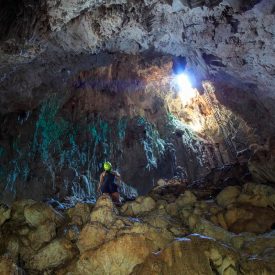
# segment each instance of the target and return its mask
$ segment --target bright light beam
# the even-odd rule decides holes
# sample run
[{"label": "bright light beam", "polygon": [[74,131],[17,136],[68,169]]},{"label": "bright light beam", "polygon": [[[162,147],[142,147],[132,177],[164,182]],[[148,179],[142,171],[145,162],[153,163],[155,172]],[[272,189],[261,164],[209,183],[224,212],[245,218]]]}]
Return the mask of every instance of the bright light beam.
[{"label": "bright light beam", "polygon": [[191,83],[187,75],[183,73],[176,76],[175,79],[179,89],[179,95],[183,103],[187,103],[193,98],[197,95],[196,89],[193,88]]}]

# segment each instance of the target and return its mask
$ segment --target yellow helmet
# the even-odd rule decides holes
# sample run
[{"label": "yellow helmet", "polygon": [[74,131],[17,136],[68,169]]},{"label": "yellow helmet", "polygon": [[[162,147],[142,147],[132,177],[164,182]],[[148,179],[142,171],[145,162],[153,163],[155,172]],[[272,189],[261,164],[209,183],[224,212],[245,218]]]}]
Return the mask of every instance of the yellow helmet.
[{"label": "yellow helmet", "polygon": [[112,164],[109,162],[105,162],[103,165],[104,170],[107,171],[111,171],[112,169]]}]

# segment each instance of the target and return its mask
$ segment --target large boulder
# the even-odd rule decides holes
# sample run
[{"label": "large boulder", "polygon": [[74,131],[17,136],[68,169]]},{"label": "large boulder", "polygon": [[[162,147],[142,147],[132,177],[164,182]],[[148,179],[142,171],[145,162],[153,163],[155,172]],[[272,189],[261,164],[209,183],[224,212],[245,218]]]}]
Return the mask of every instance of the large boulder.
[{"label": "large boulder", "polygon": [[100,245],[106,241],[106,237],[108,233],[108,229],[105,227],[100,223],[93,222],[85,225],[80,234],[79,239],[77,243],[80,253],[82,253],[87,250],[92,249]]},{"label": "large boulder", "polygon": [[1,256],[0,259],[0,274],[3,275],[10,275],[8,274],[17,275],[24,274],[24,272],[15,264],[11,258],[5,256]]},{"label": "large boulder", "polygon": [[38,202],[31,205],[26,205],[24,208],[24,214],[26,221],[30,226],[34,227],[38,227],[43,224],[44,224],[49,221],[56,223],[60,220],[60,217],[54,209],[50,206],[43,203]]},{"label": "large boulder", "polygon": [[63,217],[50,206],[46,204],[39,202],[35,202],[37,203],[33,203],[25,205],[24,210],[25,223],[28,227],[24,226],[25,230],[23,231],[23,235],[21,239],[25,246],[29,246],[36,251],[40,249],[44,245],[48,243],[55,238],[58,225],[62,225],[61,224]]},{"label": "large boulder", "polygon": [[153,251],[157,251],[164,248],[167,244],[173,240],[174,238],[173,234],[165,228],[157,228],[149,224],[136,222],[130,227],[128,227],[119,231],[118,235],[125,234],[141,234],[152,241],[153,245]]},{"label": "large boulder", "polygon": [[275,212],[272,208],[264,207],[257,207],[250,205],[242,205],[235,208],[230,209],[226,212],[225,217],[229,230],[236,233],[247,232],[259,234],[264,233],[271,230],[275,223]]},{"label": "large boulder", "polygon": [[256,235],[250,237],[246,239],[243,245],[243,248],[242,248],[245,253],[252,254],[252,255],[259,254],[263,253],[264,251],[275,247],[275,230],[272,231],[261,235],[256,236]]},{"label": "large boulder", "polygon": [[[192,224],[193,225],[192,232],[195,232],[212,238],[217,240],[222,241],[229,244],[232,238],[235,234],[228,231],[227,230],[213,224],[213,223],[202,218],[197,218],[196,222],[194,222],[194,225]],[[191,220],[191,217],[188,219]]]},{"label": "large boulder", "polygon": [[90,215],[90,221],[93,222],[98,222],[106,226],[110,226],[116,221],[118,212],[114,206],[112,201],[111,198],[107,195],[102,195],[97,201],[95,206],[92,211]]},{"label": "large boulder", "polygon": [[185,194],[182,194],[177,198],[176,203],[179,208],[182,207],[183,207],[187,205],[193,205],[197,200],[196,196],[190,191],[188,190],[183,193]]},{"label": "large boulder", "polygon": [[156,206],[156,202],[150,196],[144,197],[146,196],[141,196],[137,198],[136,201],[131,202],[127,202],[122,206],[121,211],[122,214],[131,216],[134,215],[139,215],[153,210]]},{"label": "large boulder", "polygon": [[165,210],[166,209],[156,209],[149,213],[143,216],[142,215],[142,220],[147,223],[157,228],[162,228],[164,229],[169,228],[172,226],[181,226],[177,220],[176,218],[173,218],[169,215],[167,213]]},{"label": "large boulder", "polygon": [[218,204],[219,205],[225,207],[235,202],[236,202],[237,198],[241,192],[240,188],[236,186],[229,186],[225,188],[217,195],[216,199]]},{"label": "large boulder", "polygon": [[81,203],[77,203],[73,208],[68,209],[67,214],[69,216],[71,223],[81,226],[89,222],[90,216],[90,208],[88,204]]},{"label": "large boulder", "polygon": [[242,192],[238,198],[238,200],[237,198],[238,203],[245,204],[243,203],[249,204],[260,207],[265,207],[269,206],[275,209],[275,189],[270,186],[265,185],[261,184],[257,184],[252,182],[249,182],[244,185]]},{"label": "large boulder", "polygon": [[20,241],[17,235],[11,234],[13,235],[8,235],[2,236],[2,238],[0,240],[1,241],[0,250],[1,254],[6,253],[9,255],[16,261],[18,258],[19,253],[20,249]]},{"label": "large boulder", "polygon": [[178,205],[174,202],[167,204],[165,208],[168,214],[172,216],[177,216],[178,214],[179,209]]},{"label": "large boulder", "polygon": [[113,274],[113,275],[120,274],[130,274],[135,266],[143,262],[153,249],[152,242],[145,237],[141,234],[125,234],[102,245],[98,248],[87,251],[81,255],[73,270],[67,274],[82,275],[87,275],[94,274],[92,275]]},{"label": "large boulder", "polygon": [[56,268],[65,263],[69,261],[74,257],[75,253],[73,247],[71,243],[65,239],[56,239],[46,246],[40,250],[34,255],[32,256],[26,264],[29,269],[37,270],[42,272],[43,270]]},{"label": "large boulder", "polygon": [[12,204],[11,211],[11,218],[12,220],[18,222],[16,223],[25,222],[25,217],[24,213],[25,207],[30,206],[36,203],[34,200],[18,200],[20,201],[16,201]]},{"label": "large boulder", "polygon": [[31,249],[38,250],[45,244],[49,242],[56,237],[56,227],[55,223],[51,222],[45,222],[45,223],[41,225],[35,229],[31,229],[29,233],[25,237],[29,240],[29,244],[27,244],[33,248]]},{"label": "large boulder", "polygon": [[236,254],[234,251],[224,247],[212,239],[194,235],[184,238],[178,239],[164,249],[160,253],[154,254],[150,254],[143,263],[135,267],[131,275],[164,274],[231,274],[237,274],[237,263],[238,259]]}]

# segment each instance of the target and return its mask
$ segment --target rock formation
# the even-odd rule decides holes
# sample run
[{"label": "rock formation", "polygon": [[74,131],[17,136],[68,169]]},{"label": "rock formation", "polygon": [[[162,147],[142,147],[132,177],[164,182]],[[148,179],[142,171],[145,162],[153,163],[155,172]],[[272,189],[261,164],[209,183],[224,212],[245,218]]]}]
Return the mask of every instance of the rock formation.
[{"label": "rock formation", "polygon": [[[152,189],[150,196],[139,196],[135,201],[129,202],[118,208],[114,206],[108,195],[101,196],[95,204],[78,204],[74,207],[58,212],[48,205],[29,200],[15,202],[11,208],[1,212],[1,220],[5,220],[1,226],[1,250],[0,273],[11,272],[18,274],[19,270],[25,270],[29,274],[40,274],[44,272],[48,274],[180,274],[271,274],[275,273],[274,256],[275,188],[251,182],[241,188],[232,186],[228,186],[218,194],[216,198],[205,200],[196,195],[196,190],[189,190],[185,188],[182,192],[159,195],[159,189],[167,188],[173,190],[173,185],[182,185],[178,182],[170,183],[166,182]],[[263,191],[256,195],[251,192],[259,189]]]}]

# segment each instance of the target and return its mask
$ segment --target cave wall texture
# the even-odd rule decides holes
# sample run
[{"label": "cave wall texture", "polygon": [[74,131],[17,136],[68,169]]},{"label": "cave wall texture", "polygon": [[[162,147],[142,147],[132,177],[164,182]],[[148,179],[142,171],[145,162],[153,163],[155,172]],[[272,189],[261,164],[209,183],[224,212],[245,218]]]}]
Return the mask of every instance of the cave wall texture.
[{"label": "cave wall texture", "polygon": [[[274,119],[275,115],[274,75],[275,71],[274,39],[275,27],[275,3],[269,0],[255,1],[238,1],[234,0],[220,1],[166,1],[88,0],[82,1],[26,0],[0,0],[0,40],[0,118],[1,122],[0,143],[0,184],[2,201],[9,201],[16,197],[44,198],[48,196],[64,197],[71,193],[80,196],[84,194],[94,195],[94,184],[98,177],[104,159],[110,159],[120,171],[125,182],[134,187],[141,193],[146,193],[159,178],[179,176],[193,181],[223,161],[230,162],[235,158],[230,152],[232,145],[235,152],[245,149],[253,142],[264,143],[275,131]],[[171,84],[174,65],[178,60],[195,79],[195,84],[201,94],[187,106],[182,106]],[[208,81],[213,84],[212,107],[207,103],[201,81]],[[214,112],[218,111],[223,122],[218,128]],[[202,131],[192,129],[194,122],[204,126]],[[219,143],[221,154],[210,146]],[[214,156],[210,157],[212,149]]]}]

